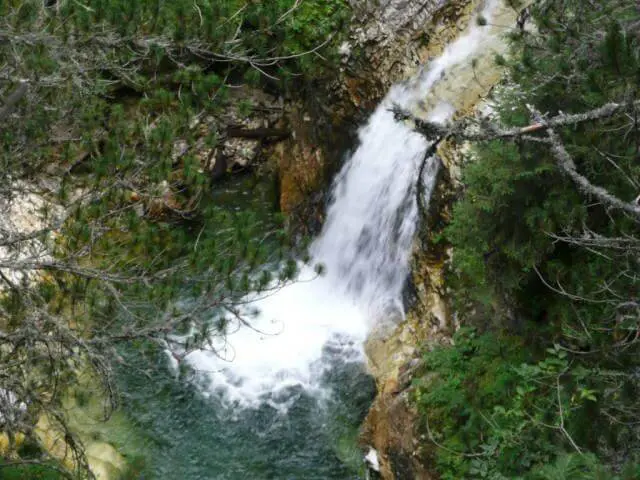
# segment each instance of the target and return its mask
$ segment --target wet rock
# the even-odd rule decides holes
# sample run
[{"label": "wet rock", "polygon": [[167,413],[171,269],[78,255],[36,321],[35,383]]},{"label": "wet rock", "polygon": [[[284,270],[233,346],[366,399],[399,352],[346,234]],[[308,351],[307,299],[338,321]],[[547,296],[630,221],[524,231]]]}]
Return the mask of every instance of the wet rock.
[{"label": "wet rock", "polygon": [[376,446],[379,471],[381,479],[416,480],[430,480],[438,477],[428,470],[433,464],[433,451],[428,444],[416,444],[415,440],[418,422],[416,413],[412,408],[406,394],[397,395],[381,394],[376,400],[367,417],[362,435],[363,442]]},{"label": "wet rock", "polygon": [[[303,207],[306,201],[326,183],[326,165],[327,159],[323,148],[315,142],[316,134],[314,130],[316,126],[308,115],[300,105],[293,105],[289,113],[289,121],[293,133],[289,140],[276,146],[276,159],[279,178],[280,192],[280,208],[283,213],[292,214]],[[305,122],[305,115],[310,119]]]},{"label": "wet rock", "polygon": [[357,106],[370,106],[376,103],[386,92],[391,85],[412,76],[420,66],[439,54],[447,43],[465,26],[469,19],[469,12],[475,2],[471,0],[388,0],[374,3],[366,0],[349,0],[359,22],[354,22],[349,38],[349,56],[344,69],[341,82],[345,95]]}]

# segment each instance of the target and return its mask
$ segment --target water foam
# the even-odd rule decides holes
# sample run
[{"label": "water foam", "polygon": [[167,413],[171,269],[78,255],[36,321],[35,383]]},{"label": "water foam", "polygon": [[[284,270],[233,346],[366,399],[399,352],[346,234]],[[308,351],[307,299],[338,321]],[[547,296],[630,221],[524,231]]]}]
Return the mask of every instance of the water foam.
[{"label": "water foam", "polygon": [[[447,73],[469,63],[474,55],[487,50],[487,42],[496,32],[473,24],[464,35],[447,47],[441,56],[431,62],[413,80],[393,86],[359,133],[359,145],[334,181],[331,203],[324,228],[309,250],[314,262],[325,264],[327,274],[312,281],[298,282],[254,303],[261,313],[251,324],[256,328],[240,328],[217,348],[224,358],[207,351],[194,352],[186,358],[197,369],[207,373],[212,393],[218,391],[232,404],[249,407],[267,402],[286,408],[291,392],[301,389],[323,391],[319,383],[327,352],[360,361],[362,357],[362,345],[372,327],[384,319],[402,320],[404,313],[401,298],[408,272],[411,249],[417,223],[416,187],[418,174],[428,143],[408,125],[395,120],[391,109],[395,104],[413,111],[442,82],[446,81]],[[432,122],[446,122],[456,112],[452,99],[438,99],[424,116]],[[433,185],[437,169],[432,158],[423,178],[427,198]],[[487,20],[497,1],[491,2],[482,14]],[[314,276],[308,267],[304,267],[300,279]]]}]

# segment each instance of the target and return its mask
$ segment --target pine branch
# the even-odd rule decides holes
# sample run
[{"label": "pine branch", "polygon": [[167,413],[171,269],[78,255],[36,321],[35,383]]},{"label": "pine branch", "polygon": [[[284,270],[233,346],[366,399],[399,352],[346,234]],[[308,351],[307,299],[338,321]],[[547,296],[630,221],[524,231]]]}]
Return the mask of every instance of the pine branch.
[{"label": "pine branch", "polygon": [[577,172],[575,163],[563,144],[560,138],[552,128],[547,128],[548,135],[552,143],[552,151],[561,170],[568,175],[583,193],[594,196],[604,203],[612,207],[621,209],[636,216],[640,217],[640,205],[623,201],[612,194],[602,187],[591,184],[588,179]]},{"label": "pine branch", "polygon": [[[601,201],[608,206],[621,209],[640,218],[640,205],[633,203],[624,201],[615,196],[602,187],[594,185],[585,177],[578,172],[572,157],[566,149],[559,135],[558,135],[550,122],[545,120],[538,113],[539,122],[541,125],[541,129],[546,129],[548,137],[551,142],[551,150],[560,169],[567,174],[583,193],[593,196]],[[573,116],[577,118],[576,122],[586,121],[613,115],[620,108],[612,108],[618,104],[610,104],[595,111]],[[593,112],[599,112],[597,117]],[[560,122],[555,125],[563,125]],[[532,110],[534,115],[537,113]],[[640,102],[634,103],[640,105]]]}]

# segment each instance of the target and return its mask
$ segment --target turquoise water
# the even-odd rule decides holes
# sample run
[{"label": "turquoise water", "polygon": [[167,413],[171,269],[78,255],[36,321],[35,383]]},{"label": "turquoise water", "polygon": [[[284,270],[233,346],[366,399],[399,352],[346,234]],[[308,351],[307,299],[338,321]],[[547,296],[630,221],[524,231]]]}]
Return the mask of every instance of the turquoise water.
[{"label": "turquoise water", "polygon": [[[122,411],[130,424],[135,441],[129,443],[123,452],[133,466],[130,479],[185,480],[268,480],[349,480],[363,478],[363,454],[357,446],[358,431],[375,393],[374,383],[361,363],[347,362],[338,352],[327,349],[324,359],[328,365],[321,382],[325,395],[322,399],[299,388],[291,388],[278,399],[281,405],[285,400],[290,406],[284,414],[265,403],[258,409],[244,409],[226,406],[217,393],[207,397],[203,392],[213,391],[213,385],[202,387],[201,377],[194,372],[184,369],[178,374],[169,368],[166,355],[156,349],[138,348],[123,352],[127,366],[118,372],[122,401]],[[212,201],[233,210],[252,210],[268,221],[276,204],[272,181],[248,175],[219,185],[212,194]]]},{"label": "turquoise water", "polygon": [[364,418],[375,392],[373,381],[365,372],[361,364],[344,362],[335,357],[322,381],[331,391],[329,398],[320,400],[295,387],[287,393],[292,403],[285,415],[265,404],[258,409],[243,410],[224,406],[218,397],[206,398],[190,380],[191,374],[182,374],[179,379],[167,368],[165,355],[161,352],[150,352],[146,357],[139,351],[127,354],[128,369],[119,374],[123,396],[123,410],[138,437],[139,472],[132,478],[148,479],[185,480],[215,479],[220,480],[265,479],[345,480],[362,478],[362,455],[356,444],[358,428]]}]

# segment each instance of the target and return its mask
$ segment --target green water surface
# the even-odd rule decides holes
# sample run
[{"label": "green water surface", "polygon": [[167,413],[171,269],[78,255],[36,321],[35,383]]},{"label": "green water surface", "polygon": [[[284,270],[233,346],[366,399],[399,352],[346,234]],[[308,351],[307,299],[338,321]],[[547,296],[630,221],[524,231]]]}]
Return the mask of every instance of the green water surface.
[{"label": "green water surface", "polygon": [[[362,453],[357,445],[358,430],[374,396],[374,382],[365,372],[362,363],[345,362],[337,352],[327,352],[329,368],[325,372],[322,381],[325,398],[319,398],[299,388],[293,388],[284,394],[291,405],[285,414],[266,404],[257,409],[241,409],[226,406],[220,397],[203,395],[191,372],[178,376],[167,367],[166,355],[156,350],[135,349],[123,353],[128,364],[119,374],[120,387],[123,394],[122,410],[130,426],[130,441],[121,448],[133,465],[129,478],[168,480],[268,480],[345,480],[363,478]],[[270,181],[258,181],[255,176],[246,176],[217,187],[211,196],[214,201],[236,211],[249,209],[267,218],[273,213],[276,195]]]}]

